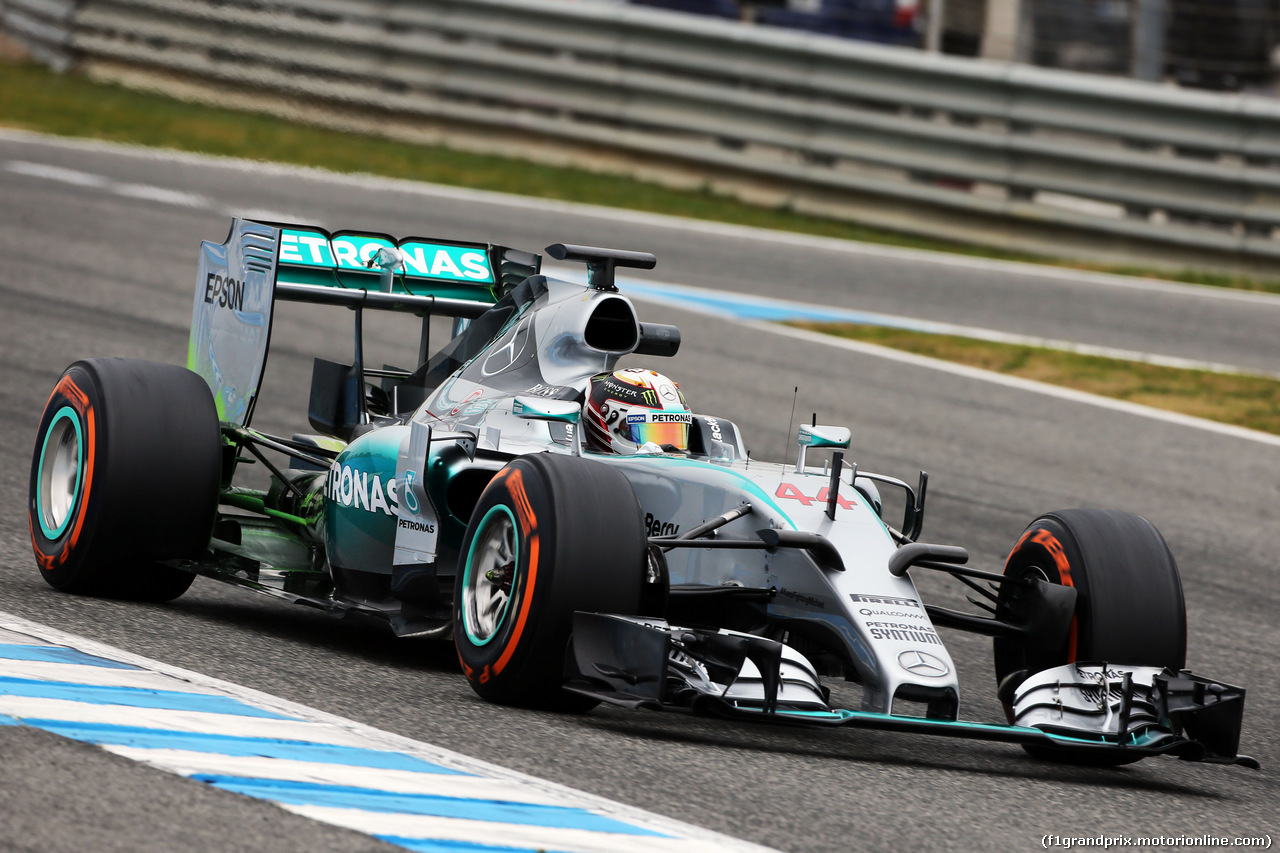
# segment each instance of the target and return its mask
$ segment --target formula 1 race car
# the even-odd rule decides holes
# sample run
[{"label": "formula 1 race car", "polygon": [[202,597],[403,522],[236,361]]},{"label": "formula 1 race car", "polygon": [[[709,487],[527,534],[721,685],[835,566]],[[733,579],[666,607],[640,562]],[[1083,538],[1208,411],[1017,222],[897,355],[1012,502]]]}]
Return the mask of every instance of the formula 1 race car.
[{"label": "formula 1 race car", "polygon": [[[799,427],[794,465],[751,460],[735,423],[687,409],[679,388],[654,371],[616,369],[621,356],[673,356],[681,340],[674,326],[642,322],[615,284],[616,267],[653,268],[647,253],[556,244],[546,254],[586,265],[586,284],[546,278],[539,255],[491,245],[383,235],[236,219],[225,242],[202,244],[187,367],[104,357],[75,362],[57,383],[40,422],[30,478],[30,532],[41,575],[66,592],[160,601],[181,596],[197,574],[335,613],[374,613],[401,636],[453,638],[465,676],[479,696],[500,704],[581,711],[603,702],[631,708],[686,711],[760,721],[853,726],[1014,742],[1043,758],[1111,766],[1163,753],[1189,760],[1258,766],[1237,753],[1246,691],[1185,671],[1186,619],[1179,570],[1161,534],[1145,518],[1118,511],[1071,509],[1040,515],[1013,546],[1002,574],[970,568],[963,548],[920,542],[927,485],[861,470],[846,458],[849,430],[812,423]],[[314,360],[308,417],[315,434],[271,436],[249,426],[267,355],[274,313],[282,301],[344,306],[355,313],[352,363]],[[936,626],[994,637],[995,685],[1009,724],[961,722],[956,669]],[[424,318],[415,368],[369,367],[362,356],[362,316],[368,309],[406,312]],[[911,573],[944,572],[975,590],[978,614],[923,604]],[[833,708],[823,677],[843,677],[861,691],[858,709]],[[454,318],[452,339],[433,353],[427,322],[433,314]],[[257,475],[266,488],[244,487],[244,474]],[[896,529],[884,516],[904,506]]]}]

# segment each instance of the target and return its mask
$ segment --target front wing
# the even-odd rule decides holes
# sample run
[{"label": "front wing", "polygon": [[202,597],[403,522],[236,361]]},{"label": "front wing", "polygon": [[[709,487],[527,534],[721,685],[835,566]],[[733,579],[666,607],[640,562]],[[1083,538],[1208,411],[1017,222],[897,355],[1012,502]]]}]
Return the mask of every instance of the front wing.
[{"label": "front wing", "polygon": [[573,655],[566,665],[567,690],[631,709],[684,709],[703,714],[761,722],[826,726],[845,726],[1004,742],[1070,750],[1086,760],[1091,751],[1102,757],[1172,755],[1184,760],[1259,767],[1257,760],[1237,754],[1245,690],[1181,671],[1076,662],[1028,677],[1014,701],[1015,726],[829,708],[815,669],[797,652],[778,641],[740,632],[671,626],[663,620],[581,612],[575,613]]}]

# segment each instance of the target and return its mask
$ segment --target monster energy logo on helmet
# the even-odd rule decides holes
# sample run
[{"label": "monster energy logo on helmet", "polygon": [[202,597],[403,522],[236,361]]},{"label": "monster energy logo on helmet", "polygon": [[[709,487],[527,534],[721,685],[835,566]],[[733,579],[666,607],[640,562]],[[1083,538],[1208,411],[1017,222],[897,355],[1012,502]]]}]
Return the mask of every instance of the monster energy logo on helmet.
[{"label": "monster energy logo on helmet", "polygon": [[682,452],[688,450],[688,437],[693,418],[675,382],[655,371],[631,368],[593,377],[584,423],[588,447],[598,452],[626,453],[647,452]]}]

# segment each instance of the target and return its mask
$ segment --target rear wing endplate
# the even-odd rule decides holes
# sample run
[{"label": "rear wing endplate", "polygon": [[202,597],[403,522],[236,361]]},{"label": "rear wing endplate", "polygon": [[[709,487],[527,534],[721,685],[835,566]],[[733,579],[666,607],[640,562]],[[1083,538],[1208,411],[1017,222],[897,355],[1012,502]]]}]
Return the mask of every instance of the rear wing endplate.
[{"label": "rear wing endplate", "polygon": [[[224,243],[202,242],[186,366],[203,377],[212,391],[221,421],[247,427],[260,386],[269,346],[274,304],[278,300],[344,305],[351,308],[405,311],[426,318],[434,314],[467,318],[480,316],[514,285],[539,271],[541,256],[494,245],[413,237],[399,240],[383,233],[347,231],[329,232],[317,226],[235,219]],[[426,319],[419,359],[424,358]],[[356,353],[361,351],[361,341],[355,340]]]}]

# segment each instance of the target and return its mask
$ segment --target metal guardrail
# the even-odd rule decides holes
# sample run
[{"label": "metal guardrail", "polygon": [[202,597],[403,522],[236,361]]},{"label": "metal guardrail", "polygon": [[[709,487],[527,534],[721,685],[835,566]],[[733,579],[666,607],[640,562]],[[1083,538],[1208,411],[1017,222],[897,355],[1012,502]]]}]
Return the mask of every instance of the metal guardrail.
[{"label": "metal guardrail", "polygon": [[73,64],[73,57],[70,47],[74,15],[79,3],[75,0],[0,0],[0,29],[12,37],[35,58],[58,71],[64,71]]},{"label": "metal guardrail", "polygon": [[[1207,94],[1015,65],[952,58],[620,5],[513,0],[86,0],[75,19],[73,46],[89,62],[108,62],[211,82],[229,91],[250,89],[306,98],[308,102],[370,108],[493,133],[513,132],[709,171],[719,183],[756,180],[801,208],[804,200],[852,218],[961,239],[1061,252],[1075,239],[1081,246],[1127,243],[1161,259],[1197,256],[1264,265],[1280,255],[1280,102],[1255,96]],[[4,9],[64,3],[60,0],[6,0]]]}]

